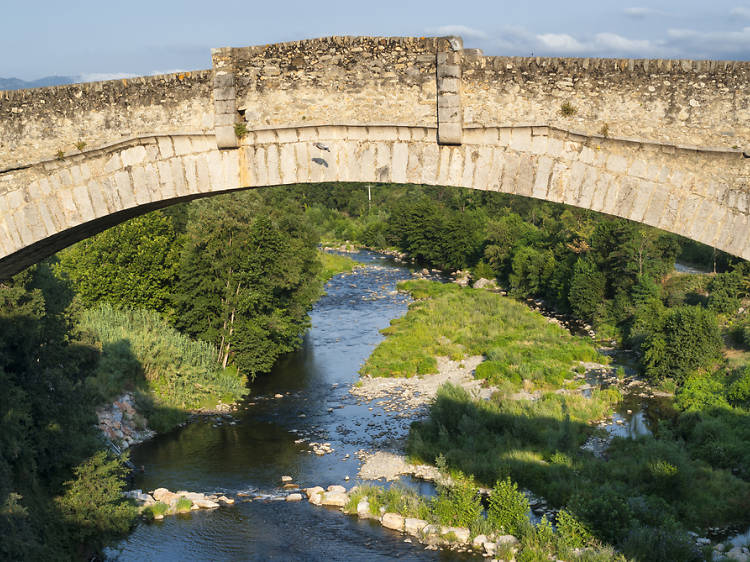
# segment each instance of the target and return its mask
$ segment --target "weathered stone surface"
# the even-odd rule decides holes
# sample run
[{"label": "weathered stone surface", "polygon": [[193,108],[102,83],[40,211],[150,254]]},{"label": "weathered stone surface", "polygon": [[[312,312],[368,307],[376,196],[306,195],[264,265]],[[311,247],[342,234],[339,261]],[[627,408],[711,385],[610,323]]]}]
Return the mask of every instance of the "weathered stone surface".
[{"label": "weathered stone surface", "polygon": [[214,501],[207,499],[200,499],[196,500],[193,500],[193,504],[197,506],[202,509],[211,509],[220,507],[220,504]]},{"label": "weathered stone surface", "polygon": [[329,485],[327,489],[328,492],[342,493],[346,493],[346,489],[344,486],[338,485]]},{"label": "weathered stone surface", "polygon": [[310,503],[317,505],[322,505],[323,494],[325,493],[323,488],[319,486],[316,486],[311,488],[307,488],[303,490],[307,496]]},{"label": "weathered stone surface", "polygon": [[381,519],[381,523],[384,527],[395,530],[402,531],[404,530],[404,517],[399,514],[387,512],[383,515]]},{"label": "weathered stone surface", "polygon": [[298,493],[292,493],[287,496],[286,499],[287,502],[293,502],[300,501],[304,498],[302,498],[302,494]]},{"label": "weathered stone surface", "polygon": [[422,533],[422,530],[428,525],[427,521],[415,518],[405,518],[404,523],[404,531],[408,534],[416,536]]},{"label": "weathered stone surface", "polygon": [[321,495],[321,504],[327,506],[344,507],[348,503],[349,499],[348,495],[346,493],[331,491],[325,492]]},{"label": "weathered stone surface", "polygon": [[[0,277],[4,277],[104,227],[191,194],[203,196],[234,188],[316,181],[389,181],[461,186],[522,194],[607,212],[669,230],[750,259],[750,211],[749,160],[741,156],[750,144],[750,124],[741,109],[750,105],[750,62],[632,61],[625,66],[613,60],[487,57],[463,50],[460,38],[409,38],[335,37],[255,47],[214,49],[212,70],[0,93]],[[246,125],[248,134],[239,140],[234,131],[235,121]],[[562,102],[574,104],[576,115],[562,115]],[[241,146],[240,150],[219,151],[216,146]],[[329,147],[328,152],[313,148],[315,142]],[[662,109],[666,99],[671,109],[668,117]]]},{"label": "weathered stone surface", "polygon": [[469,529],[461,527],[441,526],[440,531],[440,536],[450,535],[454,535],[457,541],[463,543],[468,542],[470,537],[470,533]]},{"label": "weathered stone surface", "polygon": [[496,542],[499,545],[515,545],[519,543],[519,540],[515,536],[511,535],[504,535],[497,537]]}]

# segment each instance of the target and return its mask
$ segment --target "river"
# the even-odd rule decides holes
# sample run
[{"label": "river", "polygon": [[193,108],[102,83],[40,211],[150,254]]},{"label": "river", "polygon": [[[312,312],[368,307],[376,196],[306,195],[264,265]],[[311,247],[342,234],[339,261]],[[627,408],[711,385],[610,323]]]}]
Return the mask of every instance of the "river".
[{"label": "river", "polygon": [[[349,386],[357,381],[359,368],[383,337],[378,331],[406,312],[409,296],[395,291],[397,282],[411,277],[410,270],[376,253],[360,252],[351,256],[367,266],[332,279],[311,313],[312,325],[300,350],[283,358],[269,375],[257,378],[252,384],[252,391],[229,422],[206,417],[132,448],[131,460],[146,471],[135,480],[135,487],[148,490],[159,487],[204,492],[278,494],[281,475],[290,475],[299,486],[354,484],[359,466],[356,451],[393,447],[408,429],[403,421],[375,404],[363,403],[348,393]],[[140,523],[127,538],[106,550],[107,559],[129,561],[160,560],[389,560],[395,558],[414,560],[451,560],[467,558],[451,552],[431,551],[369,521],[361,521],[329,508],[271,500],[246,502],[211,511],[198,511],[149,523]],[[330,443],[334,452],[320,457],[310,452],[309,441]]]}]

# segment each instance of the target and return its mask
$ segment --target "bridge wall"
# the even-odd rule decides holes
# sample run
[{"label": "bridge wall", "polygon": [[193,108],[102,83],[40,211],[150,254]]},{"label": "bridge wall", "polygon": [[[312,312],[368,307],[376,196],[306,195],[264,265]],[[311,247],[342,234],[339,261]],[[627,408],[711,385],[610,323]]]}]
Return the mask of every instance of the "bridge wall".
[{"label": "bridge wall", "polygon": [[344,181],[446,185],[505,192],[578,206],[622,217],[675,232],[746,258],[750,257],[749,189],[722,179],[742,175],[746,160],[735,152],[707,152],[611,139],[596,139],[546,127],[469,128],[464,131],[464,143],[459,146],[439,146],[435,141],[436,128],[380,126],[314,126],[271,129],[249,133],[238,150],[218,150],[213,135],[174,135],[134,139],[59,161],[53,161],[0,175],[0,277],[11,274],[68,245],[137,214],[178,202],[244,188],[288,184]]},{"label": "bridge wall", "polygon": [[0,171],[56,157],[60,150],[67,156],[78,154],[77,143],[85,142],[85,149],[91,149],[127,138],[157,133],[165,134],[173,132],[213,132],[212,71],[199,71],[157,76],[12,91],[0,91]]},{"label": "bridge wall", "polygon": [[[590,135],[600,133],[606,124],[610,136],[665,142],[675,144],[750,149],[750,63],[722,61],[528,58],[512,57],[465,57],[463,61],[462,99],[464,110],[464,124],[480,126],[545,124],[578,131]],[[569,117],[561,114],[561,105],[566,102],[577,112]]]}]

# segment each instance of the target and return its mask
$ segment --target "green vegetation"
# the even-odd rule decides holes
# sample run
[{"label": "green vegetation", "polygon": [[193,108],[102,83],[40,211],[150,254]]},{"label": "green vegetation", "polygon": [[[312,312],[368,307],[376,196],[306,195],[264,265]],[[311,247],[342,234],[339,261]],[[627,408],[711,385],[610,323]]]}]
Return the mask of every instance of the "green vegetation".
[{"label": "green vegetation", "polygon": [[565,117],[569,117],[577,114],[577,109],[568,101],[566,101],[561,104],[560,110],[560,114]]},{"label": "green vegetation", "polygon": [[72,294],[52,273],[46,264],[40,264],[0,284],[0,382],[3,390],[0,397],[0,560],[50,560],[83,558],[99,549],[105,540],[129,529],[133,511],[121,498],[123,462],[96,451],[100,444],[95,427],[94,407],[98,398],[85,382],[93,373],[100,356],[96,350],[75,341],[74,308],[71,304]]},{"label": "green vegetation", "polygon": [[[724,427],[713,420],[707,420],[707,426],[696,428],[697,419],[679,415],[673,425],[665,421],[657,436],[636,439],[615,439],[608,449],[608,461],[602,460],[579,448],[591,432],[589,421],[604,415],[619,396],[602,392],[595,393],[592,399],[549,393],[534,401],[508,399],[508,395],[496,394],[491,401],[474,400],[461,388],[448,385],[440,389],[427,421],[413,424],[407,449],[417,461],[433,462],[444,457],[449,467],[474,475],[481,483],[506,482],[496,493],[501,497],[514,497],[505,478],[509,477],[572,515],[598,540],[619,546],[629,557],[641,552],[643,560],[656,560],[660,558],[642,555],[642,546],[648,543],[654,552],[664,552],[685,540],[685,529],[702,529],[707,526],[750,523],[750,484],[721,465],[738,462],[739,458],[711,459],[710,443],[699,441],[699,434],[708,440],[715,430],[734,428],[730,436],[719,438],[717,449],[732,443],[740,450],[747,450],[747,418],[726,420]],[[506,498],[502,506],[513,504]]]},{"label": "green vegetation", "polygon": [[235,123],[234,128],[235,135],[240,139],[244,138],[248,133],[247,125],[243,122],[239,123]]},{"label": "green vegetation", "polygon": [[190,499],[184,497],[180,497],[177,502],[174,510],[178,513],[184,513],[190,511],[193,503]]},{"label": "green vegetation", "polygon": [[166,515],[169,510],[169,506],[162,502],[158,502],[148,507],[145,511],[152,517],[161,516]]},{"label": "green vegetation", "polygon": [[335,276],[341,273],[349,273],[357,266],[357,262],[349,257],[323,251],[319,251],[318,255],[322,265],[322,269],[319,275],[321,282],[325,283]]},{"label": "green vegetation", "polygon": [[[351,514],[357,513],[357,506],[362,499],[367,499],[372,516],[379,516],[381,506],[385,511],[424,520],[431,524],[469,528],[471,536],[497,534],[512,534],[520,540],[515,556],[516,560],[548,560],[550,556],[565,560],[608,561],[625,559],[608,547],[601,545],[572,514],[561,512],[556,532],[545,518],[537,525],[532,524],[528,516],[528,503],[525,497],[510,480],[499,482],[488,498],[489,508],[485,515],[476,481],[458,471],[452,471],[450,475],[451,485],[438,485],[438,494],[432,498],[421,497],[413,490],[397,485],[386,488],[375,486],[359,486],[350,495],[350,499],[344,511]],[[498,551],[498,556],[511,560],[514,556],[508,545],[508,552]],[[441,536],[442,541],[456,540],[455,534],[449,533]]]},{"label": "green vegetation", "polygon": [[191,410],[214,407],[218,402],[233,403],[246,393],[246,377],[239,374],[235,368],[224,368],[217,362],[217,350],[208,343],[193,340],[175,330],[156,312],[139,309],[126,310],[115,308],[108,304],[101,304],[95,308],[87,309],[80,314],[79,328],[91,338],[92,346],[100,342],[102,353],[100,361],[90,382],[105,400],[110,400],[125,389],[137,389],[140,407],[155,430],[164,431],[183,421]]},{"label": "green vegetation", "polygon": [[402,282],[399,287],[410,292],[417,301],[411,305],[406,316],[392,321],[391,326],[382,332],[390,336],[377,347],[362,368],[362,374],[373,376],[408,376],[436,372],[435,356],[448,356],[457,361],[468,355],[485,355],[489,360],[478,367],[476,375],[493,384],[507,383],[517,386],[524,380],[540,387],[561,385],[564,380],[572,376],[571,368],[576,361],[604,361],[589,340],[573,337],[561,327],[550,323],[539,314],[532,312],[523,304],[483,290],[462,289],[456,285],[420,280]]}]

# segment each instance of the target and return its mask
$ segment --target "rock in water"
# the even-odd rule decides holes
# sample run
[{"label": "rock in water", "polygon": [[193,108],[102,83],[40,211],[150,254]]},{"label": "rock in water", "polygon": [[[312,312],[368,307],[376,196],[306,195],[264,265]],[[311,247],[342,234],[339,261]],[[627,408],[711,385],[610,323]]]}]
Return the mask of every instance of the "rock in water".
[{"label": "rock in water", "polygon": [[304,498],[302,498],[302,494],[298,493],[292,493],[286,497],[286,501],[289,502],[293,502],[300,501]]},{"label": "rock in water", "polygon": [[382,525],[387,528],[400,531],[404,531],[404,517],[399,514],[389,512],[384,514],[381,520]]},{"label": "rock in water", "polygon": [[332,491],[322,493],[322,505],[330,506],[343,507],[348,503],[349,499],[348,495],[345,493]]},{"label": "rock in water", "polygon": [[404,522],[404,528],[405,532],[411,535],[416,536],[420,534],[424,528],[428,526],[428,522],[424,520],[413,518],[406,518]]}]

